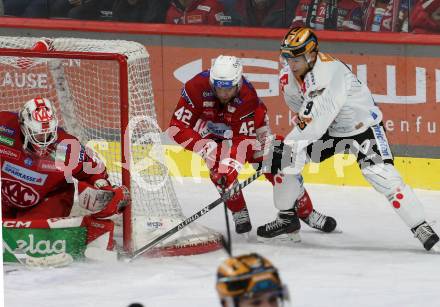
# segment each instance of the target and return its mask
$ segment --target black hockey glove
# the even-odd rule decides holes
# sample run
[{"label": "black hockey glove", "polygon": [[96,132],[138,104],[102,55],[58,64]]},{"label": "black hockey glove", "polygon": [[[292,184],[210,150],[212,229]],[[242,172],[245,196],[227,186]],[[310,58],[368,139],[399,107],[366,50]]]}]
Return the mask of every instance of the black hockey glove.
[{"label": "black hockey glove", "polygon": [[263,161],[261,166],[267,173],[270,169],[270,173],[274,175],[278,174],[281,170],[291,165],[292,163],[292,147],[286,144],[280,140],[275,140],[272,145],[271,153],[267,156],[269,157]]}]

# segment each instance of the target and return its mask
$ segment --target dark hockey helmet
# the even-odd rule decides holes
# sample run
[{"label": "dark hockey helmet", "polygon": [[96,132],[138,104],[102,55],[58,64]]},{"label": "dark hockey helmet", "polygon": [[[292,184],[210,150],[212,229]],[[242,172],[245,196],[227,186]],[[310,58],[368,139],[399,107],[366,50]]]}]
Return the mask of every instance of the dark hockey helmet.
[{"label": "dark hockey helmet", "polygon": [[312,29],[305,27],[295,27],[290,29],[282,40],[280,49],[282,57],[289,58],[296,57],[313,52],[314,51],[318,51],[319,49],[317,36]]},{"label": "dark hockey helmet", "polygon": [[282,284],[277,270],[270,261],[256,253],[252,253],[226,259],[219,267],[217,273],[217,282],[216,287],[223,306],[228,307],[235,306],[239,306],[240,299],[245,298],[251,298],[257,295],[268,292],[272,292],[276,293],[276,300],[279,301],[279,306],[283,305],[284,300],[288,300],[287,290]]}]

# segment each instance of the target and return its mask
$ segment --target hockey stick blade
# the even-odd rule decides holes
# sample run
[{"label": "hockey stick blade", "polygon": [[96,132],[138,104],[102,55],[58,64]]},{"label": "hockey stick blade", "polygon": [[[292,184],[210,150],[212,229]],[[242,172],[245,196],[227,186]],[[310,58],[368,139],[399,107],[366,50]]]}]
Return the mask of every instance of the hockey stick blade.
[{"label": "hockey stick blade", "polygon": [[166,232],[142,247],[135,251],[126,255],[124,253],[120,253],[121,258],[128,257],[127,261],[130,262],[132,261],[141,255],[147,252],[161,242],[190,224],[216,207],[220,204],[232,197],[235,194],[240,191],[263,174],[263,170],[258,170],[251,176],[242,182],[237,184],[228,190],[219,198],[206,206],[197,212]]}]

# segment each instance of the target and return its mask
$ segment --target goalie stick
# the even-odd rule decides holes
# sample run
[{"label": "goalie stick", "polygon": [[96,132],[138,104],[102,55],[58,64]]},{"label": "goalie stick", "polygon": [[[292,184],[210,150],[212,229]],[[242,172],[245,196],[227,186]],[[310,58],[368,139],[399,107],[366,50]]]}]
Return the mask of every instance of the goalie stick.
[{"label": "goalie stick", "polygon": [[127,253],[121,252],[119,256],[123,259],[125,258],[129,262],[133,261],[136,258],[152,249],[155,246],[172,235],[176,233],[199,218],[207,213],[217,206],[230,198],[235,194],[240,191],[263,174],[263,170],[259,169],[251,176],[242,182],[225,191],[220,198],[209,204],[197,212],[163,234],[158,237],[137,250],[131,253]]}]

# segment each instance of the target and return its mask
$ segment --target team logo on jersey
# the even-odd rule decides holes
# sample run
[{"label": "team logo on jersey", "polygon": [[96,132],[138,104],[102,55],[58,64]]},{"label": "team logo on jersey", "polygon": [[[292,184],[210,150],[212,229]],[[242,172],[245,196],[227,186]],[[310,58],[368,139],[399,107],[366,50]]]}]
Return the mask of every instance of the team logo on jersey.
[{"label": "team logo on jersey", "polygon": [[304,130],[311,121],[313,119],[309,118],[299,118],[298,116],[297,121],[297,125],[300,130]]},{"label": "team logo on jersey", "polygon": [[24,160],[24,164],[27,166],[32,166],[33,164],[33,160],[29,157],[28,157]]},{"label": "team logo on jersey", "polygon": [[15,134],[15,130],[9,127],[2,125],[0,125],[0,133],[6,134],[10,136],[14,135]]},{"label": "team logo on jersey", "polygon": [[7,174],[17,179],[24,182],[41,186],[44,185],[45,182],[47,178],[47,175],[32,171],[22,167],[6,161],[3,166],[2,171]]},{"label": "team logo on jersey", "polygon": [[0,156],[12,159],[17,160],[20,158],[21,153],[18,151],[8,147],[1,145],[0,146]]},{"label": "team logo on jersey", "polygon": [[2,181],[2,185],[1,189],[2,193],[2,197],[4,197],[13,204],[19,207],[24,208],[34,206],[39,203],[39,195],[33,188],[15,180],[3,178]]}]

